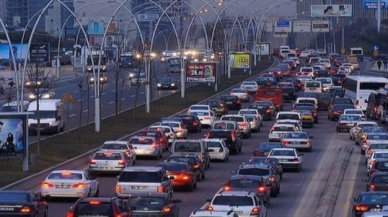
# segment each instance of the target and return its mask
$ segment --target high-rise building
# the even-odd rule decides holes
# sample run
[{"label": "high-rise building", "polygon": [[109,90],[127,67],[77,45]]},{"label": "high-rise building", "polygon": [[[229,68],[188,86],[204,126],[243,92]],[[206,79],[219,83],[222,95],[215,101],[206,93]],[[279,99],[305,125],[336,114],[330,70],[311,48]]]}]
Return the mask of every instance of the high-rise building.
[{"label": "high-rise building", "polygon": [[0,19],[4,22],[2,23],[6,23],[6,6],[5,2],[6,4],[5,0],[0,0]]},{"label": "high-rise building", "polygon": [[20,27],[24,27],[27,23],[29,19],[29,0],[5,0],[6,8],[6,24],[10,26]]}]

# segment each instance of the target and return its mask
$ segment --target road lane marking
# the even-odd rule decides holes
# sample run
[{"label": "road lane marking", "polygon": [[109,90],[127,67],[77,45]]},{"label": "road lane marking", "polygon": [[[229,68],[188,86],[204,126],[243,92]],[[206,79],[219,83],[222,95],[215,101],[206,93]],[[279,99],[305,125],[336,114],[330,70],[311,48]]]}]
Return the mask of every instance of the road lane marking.
[{"label": "road lane marking", "polygon": [[84,110],[83,112],[85,113],[89,111],[90,110]]},{"label": "road lane marking", "polygon": [[134,95],[129,96],[132,98],[136,96]]},{"label": "road lane marking", "polygon": [[73,114],[69,115],[69,117],[73,117],[77,115],[76,114]]},{"label": "road lane marking", "polygon": [[66,96],[66,93],[65,93],[63,94],[62,95],[62,96]]},{"label": "road lane marking", "polygon": [[80,99],[76,100],[79,102],[82,100]]},{"label": "road lane marking", "polygon": [[145,94],[145,92],[141,92],[140,94]]},{"label": "road lane marking", "polygon": [[121,98],[121,101],[125,100],[125,98]]},{"label": "road lane marking", "polygon": [[90,98],[94,98],[94,96],[90,96]]},{"label": "road lane marking", "polygon": [[116,90],[111,90],[111,92],[116,92]]},{"label": "road lane marking", "polygon": [[115,102],[113,101],[112,101],[107,104],[113,104]]},{"label": "road lane marking", "polygon": [[77,90],[72,93],[78,93],[80,91]]},{"label": "road lane marking", "polygon": [[203,205],[202,205],[200,209],[206,209],[206,207],[211,203],[207,202]]},{"label": "road lane marking", "polygon": [[100,94],[102,95],[106,95],[106,93],[104,92],[102,93]]}]

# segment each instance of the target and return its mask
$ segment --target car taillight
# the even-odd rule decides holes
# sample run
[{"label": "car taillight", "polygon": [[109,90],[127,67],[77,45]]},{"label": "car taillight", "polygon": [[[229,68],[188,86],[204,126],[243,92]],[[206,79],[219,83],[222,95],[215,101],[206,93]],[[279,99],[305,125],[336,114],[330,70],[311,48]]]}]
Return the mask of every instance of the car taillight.
[{"label": "car taillight", "polygon": [[260,208],[259,207],[255,207],[253,208],[252,209],[250,215],[259,215],[260,213]]},{"label": "car taillight", "polygon": [[335,115],[339,115],[341,113],[339,111],[335,111],[333,112]]},{"label": "car taillight", "polygon": [[193,126],[197,126],[198,124],[196,120],[194,123],[193,121]]},{"label": "car taillight", "polygon": [[273,183],[276,182],[276,177],[273,177],[269,178],[269,181]]},{"label": "car taillight", "polygon": [[376,160],[371,160],[369,163],[369,165],[373,166],[375,164]]},{"label": "car taillight", "polygon": [[286,145],[290,143],[287,141],[282,141],[282,145]]},{"label": "car taillight", "polygon": [[209,131],[206,135],[207,140],[209,138],[210,138],[211,135]]},{"label": "car taillight", "polygon": [[74,213],[70,212],[66,214],[66,217],[74,217]]},{"label": "car taillight", "polygon": [[158,186],[157,191],[159,193],[164,193],[166,189],[164,186]]},{"label": "car taillight", "polygon": [[152,142],[152,147],[153,149],[157,149],[158,148],[158,144],[154,142],[153,144]]},{"label": "car taillight", "polygon": [[313,116],[317,116],[317,113],[315,112],[314,111]]},{"label": "car taillight", "polygon": [[200,164],[198,163],[194,165],[193,166],[194,169],[199,169],[200,168]]},{"label": "car taillight", "polygon": [[267,190],[265,186],[259,186],[258,189],[258,193],[265,193]]},{"label": "car taillight", "polygon": [[373,191],[377,188],[376,187],[374,184],[370,184],[369,186],[369,190],[372,191]]},{"label": "car taillight", "polygon": [[246,123],[242,123],[238,124],[238,125],[243,128],[248,127],[248,124]]},{"label": "car taillight", "polygon": [[268,109],[267,108],[266,113],[271,113],[271,111],[272,110]]},{"label": "car taillight", "polygon": [[47,182],[43,182],[42,185],[42,187],[47,188],[51,188],[55,186],[51,183]]},{"label": "car taillight", "polygon": [[231,187],[229,186],[224,186],[223,189],[225,191],[231,191]]},{"label": "car taillight", "polygon": [[296,158],[292,161],[295,162],[299,162],[299,160],[300,159]]},{"label": "car taillight", "polygon": [[213,206],[210,206],[210,205],[206,207],[206,210],[209,211],[214,211],[214,210]]},{"label": "car taillight", "polygon": [[171,207],[167,206],[163,208],[161,212],[163,213],[167,213],[171,212],[172,208],[171,210]]},{"label": "car taillight", "polygon": [[235,140],[235,136],[232,132],[231,134],[231,137],[234,142]]},{"label": "car taillight", "polygon": [[115,192],[117,193],[121,193],[122,189],[120,185],[116,185],[115,188]]},{"label": "car taillight", "polygon": [[118,163],[118,165],[125,165],[125,161],[123,160],[119,160]]},{"label": "car taillight", "polygon": [[74,188],[83,188],[87,185],[84,183],[78,183],[76,184],[75,184],[71,187]]},{"label": "car taillight", "polygon": [[241,104],[241,101],[239,100],[237,100],[237,104]]},{"label": "car taillight", "polygon": [[367,155],[372,155],[373,152],[371,150],[367,150],[366,154],[367,152]]},{"label": "car taillight", "polygon": [[96,160],[92,160],[94,159],[90,160],[89,164],[92,165],[96,165]]},{"label": "car taillight", "polygon": [[20,212],[24,213],[28,213],[32,212],[32,208],[29,206],[25,205],[21,208]]},{"label": "car taillight", "polygon": [[187,175],[183,175],[182,178],[184,180],[189,180],[190,178],[191,177]]},{"label": "car taillight", "polygon": [[355,208],[357,211],[364,211],[364,212],[368,210],[368,206],[362,205],[356,205]]},{"label": "car taillight", "polygon": [[305,144],[310,146],[311,144],[312,143],[308,142]]},{"label": "car taillight", "polygon": [[367,141],[363,141],[362,144],[362,146],[367,146]]}]

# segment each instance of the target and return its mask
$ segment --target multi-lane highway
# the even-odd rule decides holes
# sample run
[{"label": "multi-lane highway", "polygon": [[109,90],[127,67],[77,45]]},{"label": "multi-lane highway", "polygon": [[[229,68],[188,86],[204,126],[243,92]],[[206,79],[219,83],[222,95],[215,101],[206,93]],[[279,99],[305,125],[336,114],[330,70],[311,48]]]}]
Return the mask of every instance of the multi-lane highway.
[{"label": "multi-lane highway", "polygon": [[[319,111],[319,124],[317,124],[311,129],[305,129],[313,138],[313,152],[303,155],[303,171],[300,173],[289,171],[283,177],[281,184],[281,192],[279,196],[271,199],[271,205],[269,208],[268,216],[313,216],[317,208],[320,199],[325,189],[326,183],[331,170],[331,162],[335,162],[339,148],[349,145],[354,146],[353,142],[349,140],[348,133],[335,133],[335,122],[327,120],[327,111]],[[243,149],[242,154],[235,156],[231,156],[229,161],[225,163],[221,162],[212,162],[211,167],[207,172],[206,179],[198,184],[198,188],[193,192],[188,192],[178,191],[174,192],[175,197],[182,200],[180,204],[180,216],[188,216],[193,210],[204,206],[206,199],[210,199],[217,190],[221,187],[220,183],[226,181],[230,175],[229,171],[236,169],[240,164],[248,159],[252,154],[252,149],[258,144],[263,141],[267,141],[269,129],[273,123],[272,121],[264,122],[261,132],[253,134],[252,138],[243,140]],[[352,154],[343,184],[337,203],[341,205],[335,208],[336,216],[349,216],[348,198],[358,193],[352,189],[361,189],[361,183],[357,182],[353,185],[350,180],[359,179],[365,176],[364,167],[361,163],[359,152],[354,151]],[[109,197],[114,196],[114,189],[116,181],[116,176],[99,176],[100,188],[100,196]],[[74,200],[55,200],[50,203],[50,213],[54,213],[62,217],[73,203]],[[140,159],[137,165],[146,165],[150,166],[154,165],[159,161],[147,159]],[[206,131],[201,133],[195,134],[190,134],[189,138],[203,138]],[[290,109],[291,104],[287,103],[285,109]],[[169,153],[164,153],[165,160]],[[349,189],[349,192],[344,192],[344,189]],[[362,72],[366,66],[363,64]],[[244,107],[249,106],[245,102]]]}]

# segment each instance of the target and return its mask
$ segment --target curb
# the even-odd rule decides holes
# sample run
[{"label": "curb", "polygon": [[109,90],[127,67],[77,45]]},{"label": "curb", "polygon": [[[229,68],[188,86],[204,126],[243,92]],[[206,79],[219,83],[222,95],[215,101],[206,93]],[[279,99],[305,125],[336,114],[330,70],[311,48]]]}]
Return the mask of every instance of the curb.
[{"label": "curb", "polygon": [[330,173],[326,184],[325,189],[321,197],[313,216],[316,217],[332,217],[332,216],[338,195],[341,185],[344,174],[343,171],[345,171],[347,167],[350,157],[353,151],[353,147],[349,146],[344,147],[340,147],[337,153],[336,162],[332,162],[332,169]]},{"label": "curb", "polygon": [[[10,184],[1,188],[0,187],[0,191],[5,190],[15,190],[13,189],[22,190],[20,189],[30,190],[38,187],[43,180],[54,170],[66,169],[69,170],[75,170],[80,168],[85,165],[86,162],[88,162],[90,155],[97,151],[100,148],[96,148],[85,153],[81,155],[68,160],[64,162],[54,166],[32,175]],[[202,103],[214,97],[222,94],[241,84],[239,83],[228,88],[197,103],[198,104]],[[128,134],[116,140],[123,140],[146,128],[142,128],[130,134]],[[186,111],[187,108],[175,113],[170,116],[172,116]],[[258,75],[260,72],[246,79],[247,80],[251,79]],[[277,61],[277,59],[274,59],[272,65],[267,68],[271,68]],[[268,69],[262,70],[264,71]]]}]

